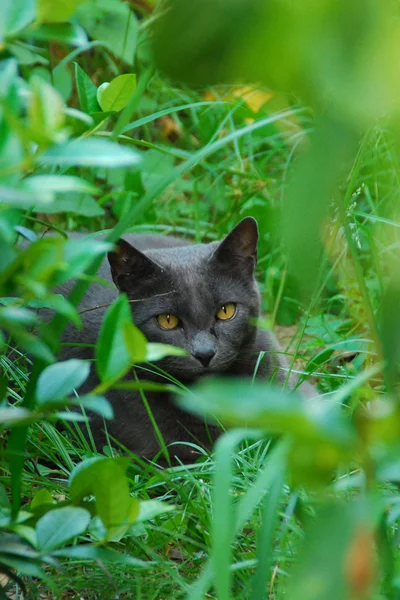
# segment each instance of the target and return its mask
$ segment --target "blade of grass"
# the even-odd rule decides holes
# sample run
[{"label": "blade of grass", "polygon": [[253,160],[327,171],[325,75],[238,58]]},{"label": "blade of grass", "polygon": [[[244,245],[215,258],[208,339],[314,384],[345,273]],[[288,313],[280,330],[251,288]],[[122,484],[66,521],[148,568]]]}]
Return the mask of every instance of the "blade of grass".
[{"label": "blade of grass", "polygon": [[[280,474],[285,468],[288,445],[287,441],[283,441],[278,443],[266,457],[266,462],[251,487],[238,504],[231,534],[226,534],[226,539],[232,539],[241,531],[245,524],[259,504],[263,496]],[[199,578],[190,589],[186,597],[187,600],[203,600],[212,582],[215,575],[215,568],[214,555],[212,555]],[[231,438],[230,449],[225,446],[224,451],[229,453],[231,457],[236,443],[240,435]],[[242,439],[245,437],[252,437],[250,431],[240,430],[242,433]],[[221,584],[226,585],[226,573],[221,578]],[[230,548],[223,548],[221,552],[230,552]],[[218,496],[223,492],[219,489]],[[227,486],[224,479],[224,486]],[[226,562],[226,556],[223,560]],[[225,514],[224,518],[228,518]]]},{"label": "blade of grass", "polygon": [[285,470],[283,468],[270,487],[269,493],[264,496],[261,509],[262,517],[262,523],[259,531],[257,549],[256,553],[258,560],[257,568],[253,580],[251,600],[259,600],[265,596],[266,587],[270,577],[273,554],[274,535],[279,519],[279,505],[283,491]]}]

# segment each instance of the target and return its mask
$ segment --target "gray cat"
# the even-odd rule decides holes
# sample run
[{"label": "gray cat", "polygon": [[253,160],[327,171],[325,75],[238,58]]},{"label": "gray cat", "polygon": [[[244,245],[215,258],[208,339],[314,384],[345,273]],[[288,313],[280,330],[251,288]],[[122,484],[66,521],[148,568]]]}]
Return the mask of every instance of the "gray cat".
[{"label": "gray cat", "polygon": [[[118,290],[127,294],[130,300],[134,322],[149,341],[175,345],[185,349],[188,355],[167,357],[156,365],[183,383],[190,384],[207,375],[253,376],[260,351],[267,352],[258,369],[256,377],[272,379],[282,384],[288,379],[287,363],[271,333],[257,329],[254,322],[260,315],[260,296],[254,274],[257,257],[258,230],[256,220],[247,216],[222,241],[205,244],[193,244],[178,238],[163,236],[131,235],[118,242],[116,250],[110,253],[98,272],[99,276],[115,284],[116,288],[110,289],[97,284],[90,286],[79,308],[83,321],[83,331],[78,331],[71,325],[66,329],[64,342],[95,344],[105,309],[118,295]],[[139,393],[135,391],[112,390],[106,394],[114,408],[114,419],[107,422],[107,431],[125,446],[142,457],[153,458],[160,450],[158,441]],[[214,425],[209,425],[177,408],[168,392],[147,392],[146,397],[167,445],[176,442],[189,442],[208,447],[221,431]],[[193,460],[193,445],[175,444],[169,448],[171,455],[184,462]],[[95,441],[99,449],[105,443],[104,422],[97,416],[93,416],[90,422]],[[64,347],[62,358],[91,358],[94,352],[86,347]],[[136,369],[139,378],[163,381],[158,375]],[[94,367],[83,391],[92,389],[97,383]],[[288,384],[293,387],[294,382],[290,379]]]}]

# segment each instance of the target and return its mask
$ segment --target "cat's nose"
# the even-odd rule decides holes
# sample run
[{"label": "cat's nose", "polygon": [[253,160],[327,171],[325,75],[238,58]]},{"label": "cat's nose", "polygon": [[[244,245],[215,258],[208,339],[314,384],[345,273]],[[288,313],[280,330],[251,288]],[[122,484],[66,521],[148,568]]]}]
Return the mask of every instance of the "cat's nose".
[{"label": "cat's nose", "polygon": [[215,350],[211,349],[206,349],[199,351],[193,353],[193,355],[205,368],[209,365],[211,360],[215,354]]}]

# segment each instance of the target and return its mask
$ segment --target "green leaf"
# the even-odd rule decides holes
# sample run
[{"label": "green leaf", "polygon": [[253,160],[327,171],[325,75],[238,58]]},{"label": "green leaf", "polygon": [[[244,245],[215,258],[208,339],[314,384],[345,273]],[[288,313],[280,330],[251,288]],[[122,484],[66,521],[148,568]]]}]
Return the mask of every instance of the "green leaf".
[{"label": "green leaf", "polygon": [[372,597],[363,593],[352,594],[356,589],[364,585],[364,593],[369,586],[375,574],[375,540],[374,531],[378,519],[382,516],[383,504],[369,498],[361,498],[347,502],[337,499],[319,508],[317,516],[308,522],[305,529],[305,542],[299,554],[288,587],[287,594],[288,600],[345,600],[351,597]]},{"label": "green leaf", "polygon": [[201,414],[209,416],[213,415],[230,425],[259,428],[271,433],[286,433],[294,435],[296,439],[301,439],[307,441],[323,439],[347,446],[354,442],[354,432],[350,422],[335,404],[324,402],[319,398],[315,400],[304,399],[295,393],[267,383],[241,380],[232,382],[221,379],[201,383],[195,389],[195,396],[192,391],[180,400],[188,410]]},{"label": "green leaf", "polygon": [[54,499],[51,494],[47,489],[43,488],[36,493],[32,500],[30,504],[30,510],[32,510],[44,504],[50,505],[55,503]]},{"label": "green leaf", "polygon": [[0,4],[0,44],[6,36],[13,36],[20,30],[27,26],[35,19],[36,11],[36,5],[35,0],[3,0]]},{"label": "green leaf", "polygon": [[38,156],[37,161],[45,165],[106,167],[112,168],[137,165],[140,161],[140,156],[137,152],[114,143],[107,140],[99,139],[80,139],[56,145],[49,148],[45,154]]},{"label": "green leaf", "polygon": [[114,415],[113,409],[109,401],[105,397],[97,395],[87,395],[79,398],[79,404],[85,408],[100,415],[101,416],[106,419],[112,419]]},{"label": "green leaf", "polygon": [[64,124],[65,118],[63,110],[64,104],[63,100],[57,91],[40,77],[34,75],[31,80],[31,89],[32,93],[29,100],[28,113],[29,119],[28,124],[35,141],[40,144],[46,144],[54,142],[58,140],[60,136],[60,131]]},{"label": "green leaf", "polygon": [[71,359],[66,361],[56,363],[44,369],[38,379],[36,390],[36,397],[38,405],[43,405],[49,403],[55,403],[63,400],[75,389],[79,388],[88,377],[90,369],[90,364],[86,361],[75,359]]},{"label": "green leaf", "polygon": [[3,205],[16,208],[27,209],[37,206],[42,207],[45,205],[50,203],[53,198],[53,194],[45,190],[40,193],[39,191],[35,192],[30,191],[16,187],[8,187],[0,184],[0,207]]},{"label": "green leaf", "polygon": [[96,500],[96,504],[97,512],[108,533],[108,537],[112,537],[116,535],[122,527],[126,527],[132,524],[136,519],[139,512],[139,502],[135,499],[131,498],[129,492],[129,485],[124,470],[119,464],[115,464],[113,460],[107,460],[97,467],[97,477],[94,483],[94,493]]},{"label": "green leaf", "polygon": [[97,91],[97,99],[103,111],[120,111],[127,105],[136,87],[136,74],[124,74],[113,79],[110,83],[106,82],[100,85]]},{"label": "green leaf", "polygon": [[64,196],[58,197],[48,204],[40,206],[36,206],[33,208],[34,212],[39,212],[47,214],[56,214],[68,212],[78,215],[82,215],[88,217],[94,217],[103,215],[105,211],[91,196],[74,194],[70,195],[65,194]]},{"label": "green leaf", "polygon": [[44,189],[53,193],[63,193],[74,192],[92,194],[100,194],[101,190],[97,187],[81,178],[76,176],[66,175],[36,175],[24,179],[22,183],[23,187],[36,192],[42,192]]},{"label": "green leaf", "polygon": [[49,294],[41,300],[33,300],[28,303],[29,307],[38,309],[39,308],[46,308],[54,310],[57,313],[65,316],[75,324],[79,328],[81,325],[81,319],[75,308],[63,295],[59,294]]},{"label": "green leaf", "polygon": [[19,33],[19,37],[43,41],[49,41],[58,42],[80,47],[88,43],[88,39],[85,30],[81,27],[77,25],[69,23],[65,23],[61,24],[43,24],[34,28],[25,29]]},{"label": "green leaf", "polygon": [[71,496],[75,501],[80,500],[91,493],[95,495],[97,513],[106,529],[110,538],[117,533],[121,527],[132,523],[136,519],[139,509],[138,505],[133,513],[132,499],[129,493],[129,487],[125,472],[129,463],[128,459],[113,459],[97,457],[83,461],[73,470],[70,476],[70,484]]},{"label": "green leaf", "polygon": [[77,62],[74,63],[75,69],[75,78],[78,95],[81,109],[86,113],[91,113],[98,112],[100,108],[97,99],[97,88],[89,76],[82,69]]},{"label": "green leaf", "polygon": [[133,567],[150,567],[154,565],[152,561],[147,562],[137,559],[127,554],[125,554],[108,549],[100,548],[96,545],[80,544],[79,545],[55,551],[52,555],[79,560],[88,560],[109,562],[115,564]]},{"label": "green leaf", "polygon": [[155,518],[160,515],[176,510],[176,506],[159,500],[146,500],[140,502],[140,508],[136,523],[137,522],[145,522]]},{"label": "green leaf", "polygon": [[66,266],[62,276],[58,278],[57,283],[73,278],[84,272],[96,257],[103,255],[112,247],[111,244],[102,240],[91,238],[86,238],[76,239],[72,238],[66,242],[64,249]]},{"label": "green leaf", "polygon": [[68,21],[74,14],[78,5],[84,1],[82,0],[37,0],[38,4],[37,9],[37,22],[43,22],[58,23]]},{"label": "green leaf", "polygon": [[136,364],[145,361],[147,356],[147,344],[146,339],[144,335],[135,325],[130,322],[124,325],[123,335],[126,346],[130,355],[131,363]]},{"label": "green leaf", "polygon": [[138,22],[135,15],[128,5],[116,0],[98,0],[95,2],[86,2],[78,8],[78,19],[81,24],[93,39],[105,42],[112,52],[129,64],[133,64],[135,56],[138,32]]},{"label": "green leaf", "polygon": [[7,407],[0,407],[0,426],[7,426],[9,427],[16,424],[21,424],[29,421],[32,416],[32,413],[26,409],[19,407],[5,406]]},{"label": "green leaf", "polygon": [[167,356],[183,356],[187,355],[187,351],[181,348],[167,344],[155,343],[147,343],[145,360],[149,362],[155,362]]},{"label": "green leaf", "polygon": [[69,484],[71,495],[71,500],[76,501],[81,500],[92,493],[93,482],[96,472],[96,465],[105,460],[112,460],[101,456],[96,456],[84,460],[76,465],[70,473]]},{"label": "green leaf", "polygon": [[40,518],[36,525],[36,529],[37,541],[39,549],[47,552],[61,546],[70,540],[85,532],[90,522],[90,513],[81,507],[68,506],[50,511]]},{"label": "green leaf", "polygon": [[43,361],[47,363],[52,363],[55,359],[53,354],[45,342],[41,340],[34,335],[20,329],[21,330],[13,330],[12,335],[15,340],[20,347],[29,353]]},{"label": "green leaf", "polygon": [[28,326],[35,325],[38,321],[37,315],[31,311],[27,309],[13,306],[7,306],[9,307],[0,308],[0,325],[4,327],[15,325]]},{"label": "green leaf", "polygon": [[96,348],[96,365],[97,371],[102,381],[108,381],[116,379],[124,375],[129,369],[132,362],[131,355],[127,347],[125,330],[128,328],[133,334],[134,331],[132,323],[131,311],[125,294],[121,294],[117,299],[107,310],[103,319]]}]

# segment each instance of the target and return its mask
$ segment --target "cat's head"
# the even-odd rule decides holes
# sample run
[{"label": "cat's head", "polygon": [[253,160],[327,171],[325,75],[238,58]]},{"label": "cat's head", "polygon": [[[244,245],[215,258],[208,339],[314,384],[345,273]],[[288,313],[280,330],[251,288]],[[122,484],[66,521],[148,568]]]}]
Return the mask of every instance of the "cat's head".
[{"label": "cat's head", "polygon": [[203,374],[224,372],[239,358],[244,345],[252,340],[255,333],[253,322],[259,316],[260,306],[259,291],[253,274],[257,258],[257,246],[258,234],[257,223],[252,217],[246,217],[220,242],[154,249],[141,252],[122,239],[118,242],[116,251],[109,254],[112,277],[119,290],[126,293],[130,299],[134,321],[149,341],[175,345],[185,349],[188,354],[183,357],[170,357],[157,364],[173,375],[186,381]]}]

